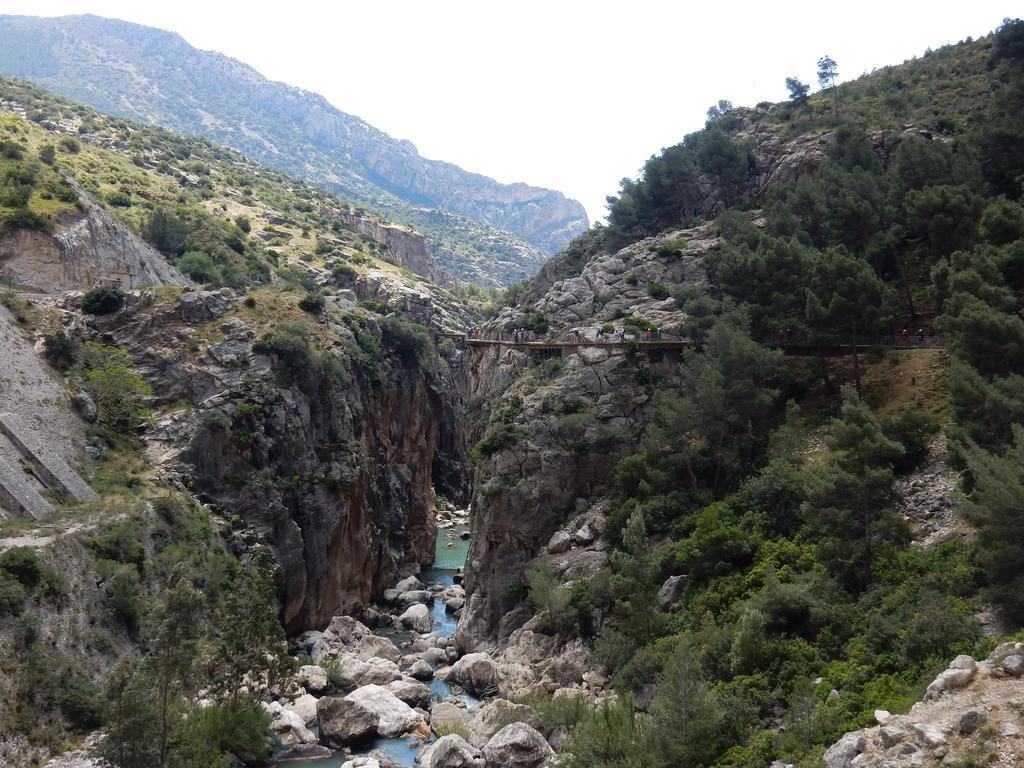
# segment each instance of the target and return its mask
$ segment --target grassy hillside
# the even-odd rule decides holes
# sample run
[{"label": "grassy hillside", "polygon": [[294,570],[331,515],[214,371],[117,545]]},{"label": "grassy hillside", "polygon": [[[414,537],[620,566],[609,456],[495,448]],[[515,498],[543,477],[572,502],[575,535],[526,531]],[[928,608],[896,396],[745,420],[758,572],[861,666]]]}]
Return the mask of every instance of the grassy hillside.
[{"label": "grassy hillside", "polygon": [[151,243],[197,282],[241,288],[280,280],[308,290],[315,287],[312,268],[324,273],[334,270],[358,272],[371,267],[397,272],[413,283],[420,279],[396,267],[386,244],[354,231],[349,223],[354,215],[374,222],[372,213],[344,202],[320,188],[266,168],[236,152],[197,138],[180,137],[167,131],[100,114],[22,82],[0,78],[0,139],[4,142],[0,160],[0,177],[4,178],[0,225],[52,228],[55,215],[75,208],[76,195],[62,175],[80,184],[82,189]]}]

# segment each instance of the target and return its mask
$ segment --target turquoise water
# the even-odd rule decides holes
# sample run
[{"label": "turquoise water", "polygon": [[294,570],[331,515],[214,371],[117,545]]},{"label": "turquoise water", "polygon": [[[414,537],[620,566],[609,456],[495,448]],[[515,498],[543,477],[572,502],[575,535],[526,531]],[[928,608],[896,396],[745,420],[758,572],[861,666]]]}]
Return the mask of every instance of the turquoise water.
[{"label": "turquoise water", "polygon": [[[435,548],[435,561],[433,566],[422,571],[419,578],[427,587],[440,582],[445,588],[452,585],[459,570],[464,564],[469,550],[469,539],[461,540],[461,533],[468,528],[464,527],[438,530]],[[416,739],[379,738],[349,753],[338,751],[326,758],[300,761],[288,761],[280,765],[298,768],[339,768],[345,762],[355,756],[365,756],[375,749],[381,751],[400,765],[411,767],[415,765],[414,759],[417,749],[424,743]],[[458,621],[452,616],[446,614],[444,602],[437,598],[430,608],[434,624],[433,633],[443,637],[454,636]],[[479,704],[479,699],[467,693],[456,694],[448,684],[440,680],[432,679],[426,683],[430,689],[433,701],[440,701],[456,695],[472,707]],[[382,630],[376,633],[388,637],[398,645],[410,639],[413,633]],[[453,534],[455,538],[449,539],[448,532]]]}]

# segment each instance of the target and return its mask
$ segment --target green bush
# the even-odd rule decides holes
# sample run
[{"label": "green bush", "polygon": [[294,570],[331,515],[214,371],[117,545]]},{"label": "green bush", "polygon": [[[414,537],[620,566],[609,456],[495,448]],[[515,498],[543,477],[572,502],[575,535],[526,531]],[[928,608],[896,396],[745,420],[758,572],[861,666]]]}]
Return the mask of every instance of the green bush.
[{"label": "green bush", "polygon": [[35,588],[45,577],[45,567],[35,548],[25,546],[11,548],[0,553],[0,570],[14,578],[21,584],[30,590]]},{"label": "green bush", "polygon": [[299,302],[299,307],[304,311],[312,314],[317,315],[323,312],[325,305],[325,301],[322,294],[317,292],[308,294],[302,297]]},{"label": "green bush", "polygon": [[407,363],[420,365],[424,365],[430,360],[433,350],[433,343],[429,332],[425,326],[402,318],[389,316],[384,318],[380,322],[381,334],[385,344],[398,352],[399,356]]},{"label": "green bush", "polygon": [[651,282],[648,287],[648,292],[651,297],[656,300],[663,300],[669,297],[670,293],[667,287],[660,283],[656,282]]},{"label": "green bush", "polygon": [[209,255],[200,251],[190,251],[183,254],[175,263],[176,268],[195,282],[213,284],[219,283],[222,278],[221,271]]},{"label": "green bush", "polygon": [[80,365],[75,374],[76,382],[91,396],[97,407],[98,420],[118,432],[128,432],[136,428],[147,412],[144,402],[151,391],[149,386],[135,370],[131,358],[122,350],[95,342],[86,342]]},{"label": "green bush", "polygon": [[81,345],[75,340],[70,337],[61,329],[54,333],[44,336],[44,355],[48,362],[60,371],[66,371],[75,365],[81,355]]},{"label": "green bush", "polygon": [[121,289],[111,286],[99,286],[88,291],[83,297],[82,308],[85,313],[96,315],[104,315],[113,313],[121,309],[125,300],[125,294]]},{"label": "green bush", "polygon": [[0,573],[0,616],[19,614],[28,595],[24,586],[15,578],[5,573]]}]

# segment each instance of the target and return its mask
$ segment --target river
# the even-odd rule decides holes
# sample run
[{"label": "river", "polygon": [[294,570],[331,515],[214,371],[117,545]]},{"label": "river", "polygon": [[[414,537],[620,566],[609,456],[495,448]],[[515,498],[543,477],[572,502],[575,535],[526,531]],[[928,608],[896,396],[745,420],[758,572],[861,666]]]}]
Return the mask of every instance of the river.
[{"label": "river", "polygon": [[[438,583],[446,587],[453,585],[458,572],[465,564],[470,542],[468,538],[462,539],[462,533],[468,530],[468,526],[457,526],[445,529],[439,529],[436,541],[434,566],[424,569],[418,577],[427,587]],[[328,757],[309,760],[282,762],[282,766],[301,768],[339,768],[345,762],[355,757],[368,755],[371,751],[378,750],[402,766],[414,766],[415,753],[424,742],[418,739],[378,738],[361,746],[350,753],[340,750]],[[444,600],[435,599],[430,609],[434,625],[432,633],[444,637],[451,637],[456,631],[457,619],[446,613]],[[426,683],[431,690],[433,701],[441,701],[456,695],[448,684],[440,680],[432,679]],[[382,630],[377,633],[388,637],[401,648],[409,642],[413,633]],[[458,695],[470,709],[479,703],[476,697],[463,693]]]}]

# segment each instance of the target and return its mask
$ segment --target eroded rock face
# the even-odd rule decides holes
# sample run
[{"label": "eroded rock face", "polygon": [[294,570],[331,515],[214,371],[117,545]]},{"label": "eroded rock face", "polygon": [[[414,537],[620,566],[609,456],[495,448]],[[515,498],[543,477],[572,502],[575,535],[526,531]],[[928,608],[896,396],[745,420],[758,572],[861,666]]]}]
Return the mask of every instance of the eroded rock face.
[{"label": "eroded rock face", "polygon": [[16,229],[0,232],[0,269],[25,290],[47,293],[75,290],[88,290],[103,282],[118,281],[123,288],[170,284],[188,284],[188,280],[165,260],[163,256],[93,202],[78,189],[82,211],[58,215],[56,231],[52,234],[28,229]]},{"label": "eroded rock face", "polygon": [[[102,328],[130,353],[154,390],[154,405],[185,400],[198,405],[192,416],[170,416],[160,426],[169,449],[159,461],[189,480],[198,495],[236,516],[272,549],[285,578],[284,621],[289,633],[323,629],[334,616],[357,612],[402,576],[434,559],[436,487],[453,499],[463,493],[435,474],[435,466],[460,467],[466,456],[465,438],[458,430],[462,397],[450,371],[434,363],[420,364],[414,357],[393,351],[376,362],[377,371],[353,360],[342,345],[354,343],[347,327],[336,325],[315,329],[325,346],[333,344],[336,375],[318,375],[313,371],[288,372],[288,362],[253,348],[259,336],[240,316],[241,298],[214,292],[192,292],[169,304],[154,305],[115,318]],[[194,339],[201,333],[214,339],[196,352]],[[379,331],[371,320],[368,332]],[[451,470],[444,477],[465,474]]]}]

